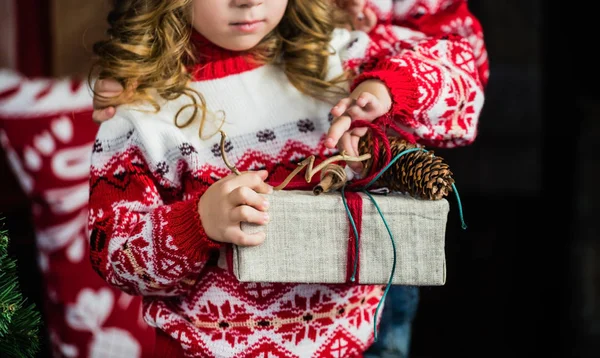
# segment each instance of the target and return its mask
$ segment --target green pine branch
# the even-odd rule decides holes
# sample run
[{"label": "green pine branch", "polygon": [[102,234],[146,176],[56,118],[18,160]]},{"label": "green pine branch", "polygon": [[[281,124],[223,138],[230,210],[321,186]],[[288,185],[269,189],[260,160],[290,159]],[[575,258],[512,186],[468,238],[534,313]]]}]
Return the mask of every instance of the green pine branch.
[{"label": "green pine branch", "polygon": [[6,231],[0,229],[0,357],[30,358],[35,356],[39,348],[39,329],[41,321],[41,316],[34,304],[28,304],[26,298],[23,297],[19,289],[16,260],[8,254],[9,239]]}]

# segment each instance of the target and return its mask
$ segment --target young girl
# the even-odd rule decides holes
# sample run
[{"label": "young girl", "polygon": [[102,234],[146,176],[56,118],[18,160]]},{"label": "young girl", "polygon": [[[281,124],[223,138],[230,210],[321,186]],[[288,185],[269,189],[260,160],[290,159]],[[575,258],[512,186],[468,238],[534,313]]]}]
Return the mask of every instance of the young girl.
[{"label": "young girl", "polygon": [[[422,20],[431,33],[434,20],[449,25],[428,36],[411,28],[379,24],[368,33],[337,28],[331,0],[119,0],[110,18],[110,39],[96,45],[101,78],[114,78],[128,90],[123,95],[130,104],[119,106],[111,119],[101,124],[92,156],[90,206],[91,259],[95,269],[108,282],[129,293],[144,296],[145,319],[157,329],[156,356],[241,357],[272,356],[301,357],[360,357],[372,343],[375,309],[382,295],[381,286],[352,285],[241,283],[228,273],[226,260],[218,260],[224,245],[259,245],[265,237],[241,232],[240,222],[268,223],[268,204],[260,194],[267,194],[295,168],[297,161],[314,154],[319,162],[340,149],[355,155],[357,140],[365,130],[349,129],[352,119],[373,120],[387,114],[424,144],[448,147],[467,144],[475,139],[483,98],[485,59],[460,32],[475,24],[463,1],[425,1],[433,11]],[[242,175],[234,175],[221,159],[219,129],[227,133],[225,152]]]}]

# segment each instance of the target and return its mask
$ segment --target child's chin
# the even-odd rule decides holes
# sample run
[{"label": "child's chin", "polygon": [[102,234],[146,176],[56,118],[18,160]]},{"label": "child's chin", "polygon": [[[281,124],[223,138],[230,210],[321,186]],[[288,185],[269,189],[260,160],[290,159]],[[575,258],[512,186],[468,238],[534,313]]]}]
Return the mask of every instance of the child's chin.
[{"label": "child's chin", "polygon": [[244,36],[223,44],[220,44],[220,46],[228,50],[233,51],[245,51],[249,50],[253,48],[260,43],[261,38],[256,37],[252,36]]}]

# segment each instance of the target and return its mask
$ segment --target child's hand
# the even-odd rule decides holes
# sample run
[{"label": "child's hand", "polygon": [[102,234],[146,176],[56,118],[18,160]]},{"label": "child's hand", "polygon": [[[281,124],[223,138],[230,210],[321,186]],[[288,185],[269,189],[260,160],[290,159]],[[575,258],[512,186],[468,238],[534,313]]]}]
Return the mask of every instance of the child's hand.
[{"label": "child's hand", "polygon": [[369,32],[374,28],[378,21],[376,13],[367,5],[367,0],[335,0],[338,7],[342,9],[347,11],[350,16],[353,28],[360,31]]},{"label": "child's hand", "polygon": [[127,103],[132,96],[133,87],[127,96],[120,97],[115,105],[115,98],[123,93],[123,87],[120,83],[112,79],[102,79],[96,81],[94,85],[94,89],[93,106],[94,110],[92,116],[94,122],[101,123],[113,117],[115,113],[115,106],[119,104]]},{"label": "child's hand", "polygon": [[[392,104],[392,100],[386,85],[382,82],[378,80],[367,80],[358,85],[349,97],[341,99],[332,109],[331,113],[334,117],[325,142],[325,146],[329,148],[334,148],[337,146],[340,151],[344,151],[347,155],[354,156],[358,156],[366,153],[358,153],[358,145],[360,138],[367,133],[367,128],[357,128],[350,130],[351,122],[354,120],[372,121],[386,114],[390,109]],[[362,170],[363,166],[362,162],[349,162],[348,164],[352,170],[358,173]]]},{"label": "child's hand", "polygon": [[254,172],[246,172],[239,175],[232,174],[211,185],[201,198],[198,205],[201,221],[207,236],[213,240],[226,243],[230,243],[241,246],[253,246],[261,244],[265,238],[265,233],[247,234],[241,230],[240,223],[245,222],[259,224],[266,224],[269,219],[267,214],[268,204],[260,193],[267,194],[272,192],[272,187],[264,182],[268,174],[265,170]]}]

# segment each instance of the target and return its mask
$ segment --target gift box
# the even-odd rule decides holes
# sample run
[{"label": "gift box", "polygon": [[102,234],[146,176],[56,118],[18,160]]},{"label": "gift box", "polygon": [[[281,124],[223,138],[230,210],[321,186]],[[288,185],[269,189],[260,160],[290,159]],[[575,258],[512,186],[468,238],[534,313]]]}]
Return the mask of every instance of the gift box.
[{"label": "gift box", "polygon": [[[229,267],[241,282],[342,283],[371,284],[388,284],[391,276],[393,285],[442,286],[446,280],[445,241],[446,225],[450,206],[446,199],[432,200],[419,199],[403,193],[371,194],[377,205],[364,192],[331,192],[315,195],[312,191],[300,190],[280,190],[264,196],[270,201],[270,222],[265,225],[242,223],[242,231],[249,233],[266,231],[266,240],[261,245],[253,247],[232,246],[228,254]],[[396,257],[394,266],[394,246]],[[352,221],[358,235],[357,239]]]}]

